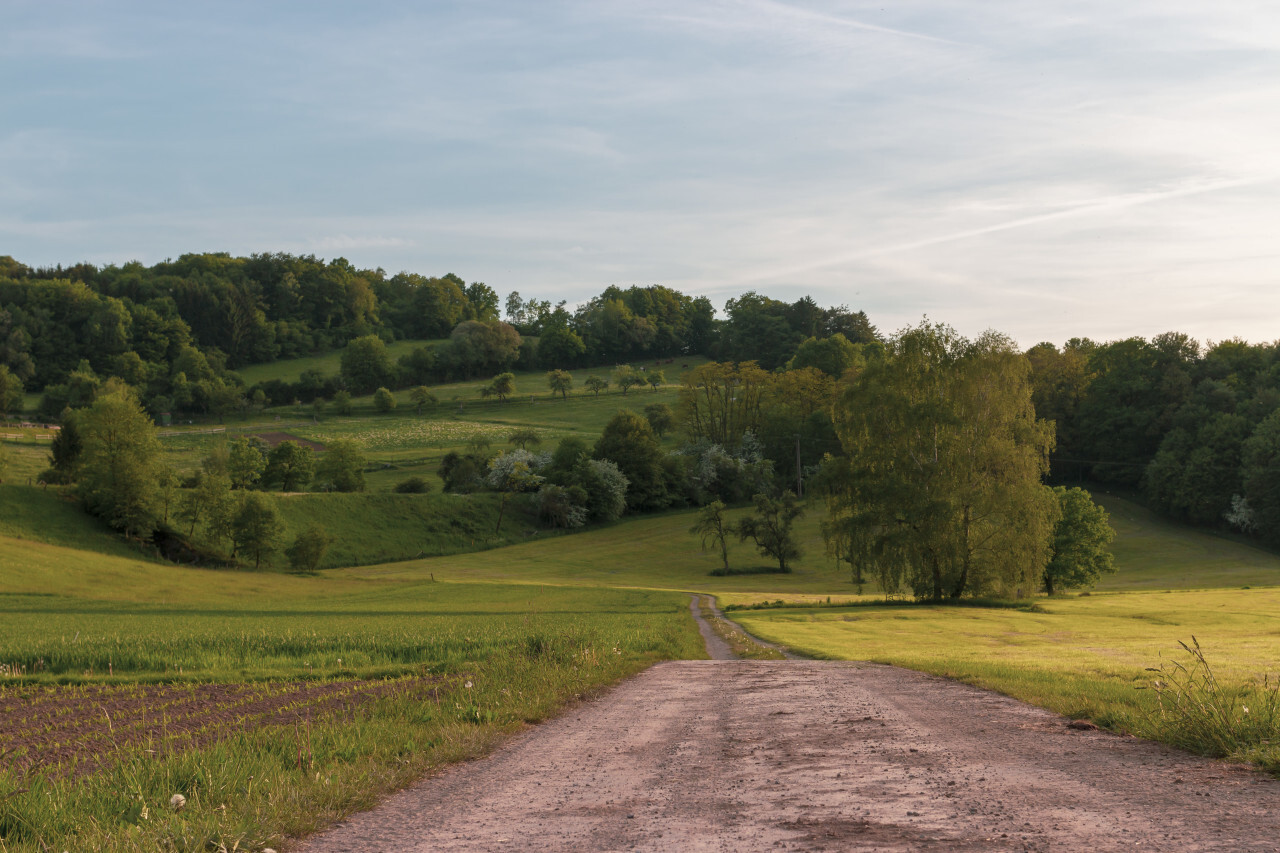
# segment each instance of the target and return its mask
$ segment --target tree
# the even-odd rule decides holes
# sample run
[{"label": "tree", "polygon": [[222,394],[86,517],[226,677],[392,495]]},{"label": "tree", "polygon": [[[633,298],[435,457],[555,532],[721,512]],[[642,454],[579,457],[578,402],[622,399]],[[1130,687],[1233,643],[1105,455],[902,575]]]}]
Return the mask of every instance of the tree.
[{"label": "tree", "polygon": [[511,325],[494,320],[485,321],[471,320],[460,323],[451,334],[449,342],[442,350],[442,360],[448,369],[467,378],[504,370],[514,365],[519,355],[521,339],[519,334]]},{"label": "tree", "polygon": [[294,542],[285,550],[291,567],[296,572],[314,573],[318,570],[330,545],[336,540],[317,525],[310,525],[296,535]]},{"label": "tree", "polygon": [[559,369],[549,371],[546,375],[547,381],[554,397],[554,393],[560,393],[563,399],[567,399],[567,392],[571,389],[573,382],[572,376],[569,372]]},{"label": "tree", "polygon": [[283,530],[283,523],[272,498],[260,493],[247,493],[242,499],[232,521],[233,554],[243,551],[253,557],[255,570],[259,569],[264,556],[269,557],[278,547],[278,540]]},{"label": "tree", "polygon": [[424,406],[429,404],[434,405],[437,401],[435,395],[425,386],[419,385],[411,390],[409,396],[410,400],[415,406],[416,414],[421,415]]},{"label": "tree", "polygon": [[229,443],[227,450],[227,471],[233,489],[249,489],[257,485],[267,465],[267,459],[264,450],[265,444],[260,440],[241,436]]},{"label": "tree", "polygon": [[490,385],[482,390],[482,396],[497,396],[499,400],[505,402],[508,397],[515,393],[515,375],[509,371],[495,376]]},{"label": "tree", "polygon": [[69,414],[63,421],[51,442],[49,460],[52,471],[56,473],[56,481],[64,483],[73,482],[77,479],[82,450],[82,443],[74,415]]},{"label": "tree", "polygon": [[812,366],[833,378],[838,379],[851,367],[859,366],[864,363],[860,347],[852,343],[842,334],[837,333],[825,338],[811,337],[802,342],[787,365],[788,371]]},{"label": "tree", "polygon": [[358,393],[370,393],[380,386],[390,385],[394,377],[394,369],[385,344],[377,335],[368,335],[351,340],[341,354],[341,375],[347,386]]},{"label": "tree", "polygon": [[155,427],[130,388],[122,385],[103,394],[75,418],[82,439],[79,496],[87,510],[129,535],[145,537],[155,529],[160,513],[157,486],[162,467],[160,446]]},{"label": "tree", "polygon": [[585,523],[588,515],[587,511],[575,498],[575,491],[585,498],[584,490],[550,484],[543,484],[536,496],[539,518],[550,527],[568,529],[579,527]]},{"label": "tree", "polygon": [[539,363],[544,366],[556,368],[564,368],[576,365],[581,361],[586,351],[586,346],[582,338],[566,326],[558,325],[544,330],[539,338],[537,352]]},{"label": "tree", "polygon": [[527,450],[529,445],[537,446],[541,444],[541,439],[536,430],[529,428],[521,428],[512,432],[508,439],[508,443],[515,445],[522,450]]},{"label": "tree", "polygon": [[592,375],[585,380],[584,385],[587,389],[592,391],[597,398],[600,392],[607,389],[610,383],[607,379]]},{"label": "tree", "polygon": [[729,570],[728,553],[728,537],[735,532],[724,516],[725,504],[717,500],[710,503],[699,512],[695,525],[690,528],[690,533],[700,535],[703,552],[713,548],[719,551],[725,572]]},{"label": "tree", "polygon": [[613,383],[622,389],[624,396],[626,396],[630,387],[644,384],[645,380],[643,374],[630,365],[621,365],[613,370]]},{"label": "tree", "polygon": [[1247,502],[1253,526],[1264,540],[1273,545],[1280,545],[1280,408],[1260,422],[1250,437],[1244,442],[1242,467],[1243,483],[1243,496]]},{"label": "tree", "polygon": [[646,374],[646,381],[652,388],[655,393],[659,390],[659,387],[665,383],[665,375],[663,370],[649,370]]},{"label": "tree", "polygon": [[387,387],[380,387],[374,392],[373,399],[373,403],[376,410],[380,413],[385,413],[389,412],[395,408],[397,404],[395,397]]},{"label": "tree", "polygon": [[606,459],[614,462],[629,484],[627,503],[632,509],[645,510],[665,507],[669,501],[662,468],[663,454],[648,422],[632,411],[622,409],[609,421],[596,444],[593,453],[596,459]]},{"label": "tree", "polygon": [[779,498],[773,498],[763,493],[754,495],[755,514],[741,519],[736,530],[741,542],[750,539],[755,543],[760,554],[778,559],[780,572],[790,572],[788,561],[801,557],[801,551],[793,531],[794,520],[804,513],[804,508],[800,506],[794,493],[785,490]]},{"label": "tree", "polygon": [[776,380],[773,374],[760,368],[754,361],[735,365],[730,363],[706,363],[683,373],[679,393],[679,419],[685,433],[692,439],[703,438],[729,449],[736,448],[746,433],[757,433],[762,419],[767,394]]},{"label": "tree", "polygon": [[578,463],[573,472],[573,484],[584,490],[587,496],[585,503],[590,520],[610,522],[618,520],[626,509],[629,481],[616,464],[609,460],[587,459]]},{"label": "tree", "polygon": [[1078,588],[1095,584],[1102,574],[1115,572],[1112,554],[1107,548],[1116,536],[1105,509],[1095,504],[1087,491],[1077,488],[1054,487],[1053,491],[1061,508],[1061,516],[1054,528],[1049,561],[1044,570],[1044,589],[1050,595],[1061,589]]},{"label": "tree", "polygon": [[189,523],[188,536],[194,535],[196,525],[203,520],[213,539],[221,538],[223,530],[223,521],[231,516],[234,503],[231,493],[230,481],[225,475],[203,471],[197,473],[194,486],[186,492],[179,504],[177,515],[179,519]]},{"label": "tree", "polygon": [[311,448],[302,446],[293,441],[284,441],[271,450],[262,479],[263,486],[278,485],[282,491],[291,492],[302,490],[311,480],[315,470],[315,454]]},{"label": "tree", "polygon": [[24,387],[22,379],[17,375],[11,372],[7,364],[0,363],[0,418],[7,420],[10,414],[22,412]]},{"label": "tree", "polygon": [[670,407],[664,403],[656,403],[645,406],[644,414],[654,433],[660,438],[675,427],[675,416]]},{"label": "tree", "polygon": [[333,404],[338,414],[346,416],[352,414],[352,398],[350,392],[344,389],[340,389],[333,394]]},{"label": "tree", "polygon": [[1029,595],[1040,585],[1059,506],[1040,485],[1053,439],[1052,425],[1036,419],[1032,404],[1028,362],[1009,340],[992,332],[975,341],[963,340],[951,328],[926,322],[902,332],[887,344],[885,357],[871,361],[860,375],[847,383],[834,408],[836,430],[850,465],[828,501],[829,519],[852,527],[842,539],[861,552],[850,556],[890,576],[904,573],[917,597],[938,600],[966,595]]},{"label": "tree", "polygon": [[345,439],[340,439],[329,443],[316,465],[314,478],[317,486],[322,491],[356,492],[365,491],[364,470],[367,463],[363,452],[355,442]]},{"label": "tree", "polygon": [[495,534],[499,534],[509,496],[515,493],[533,491],[539,488],[545,478],[534,472],[535,461],[533,455],[524,450],[514,450],[500,455],[489,461],[489,470],[486,480],[487,484],[501,494],[500,504]]}]

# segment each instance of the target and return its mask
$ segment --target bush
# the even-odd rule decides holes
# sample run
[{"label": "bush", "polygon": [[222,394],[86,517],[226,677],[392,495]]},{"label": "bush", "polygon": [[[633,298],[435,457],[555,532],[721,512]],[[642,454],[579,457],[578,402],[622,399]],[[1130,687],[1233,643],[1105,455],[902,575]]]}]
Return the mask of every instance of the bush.
[{"label": "bush", "polygon": [[397,403],[394,396],[388,388],[384,387],[379,387],[375,392],[373,396],[373,403],[376,410],[380,413],[385,413],[391,411],[396,407]]},{"label": "bush", "polygon": [[414,476],[396,484],[393,488],[393,492],[407,494],[420,494],[429,492],[430,488],[430,484],[424,479],[418,476]]}]

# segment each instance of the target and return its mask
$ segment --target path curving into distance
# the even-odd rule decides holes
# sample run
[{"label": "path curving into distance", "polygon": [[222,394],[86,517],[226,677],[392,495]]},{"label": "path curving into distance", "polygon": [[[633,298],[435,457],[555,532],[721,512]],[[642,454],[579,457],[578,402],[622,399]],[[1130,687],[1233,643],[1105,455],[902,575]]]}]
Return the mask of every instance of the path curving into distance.
[{"label": "path curving into distance", "polygon": [[306,853],[349,851],[749,851],[806,850],[1280,851],[1280,782],[1250,769],[1192,757],[1146,741],[1067,727],[1067,719],[988,691],[895,667],[849,662],[708,660],[664,662],[560,717],[526,732],[484,759],[452,766],[300,845]]}]

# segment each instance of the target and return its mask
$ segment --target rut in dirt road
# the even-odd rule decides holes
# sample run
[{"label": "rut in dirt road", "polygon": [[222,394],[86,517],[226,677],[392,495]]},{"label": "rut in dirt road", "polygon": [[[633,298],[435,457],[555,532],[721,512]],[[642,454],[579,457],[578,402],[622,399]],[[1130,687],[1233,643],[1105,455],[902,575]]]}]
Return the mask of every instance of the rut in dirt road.
[{"label": "rut in dirt road", "polygon": [[524,734],[487,758],[448,769],[303,845],[306,852],[365,851],[649,850],[654,851],[856,850],[1280,850],[1279,783],[1261,773],[1185,755],[1144,741],[1067,728],[1065,719],[987,691],[893,667],[817,661],[685,661],[662,663],[600,697]]}]

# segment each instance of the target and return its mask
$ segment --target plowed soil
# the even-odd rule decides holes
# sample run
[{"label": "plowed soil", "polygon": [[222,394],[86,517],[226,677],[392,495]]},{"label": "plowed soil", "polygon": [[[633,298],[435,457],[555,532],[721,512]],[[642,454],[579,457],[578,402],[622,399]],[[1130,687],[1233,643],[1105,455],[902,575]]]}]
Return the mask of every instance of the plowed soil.
[{"label": "plowed soil", "polygon": [[421,677],[379,682],[359,681],[226,684],[25,687],[0,691],[0,736],[5,764],[21,773],[36,771],[63,776],[89,774],[126,751],[146,750],[153,755],[209,744],[234,732],[270,726],[285,726],[335,715],[350,715],[361,706],[379,697],[402,691],[426,692],[438,683]]},{"label": "plowed soil", "polygon": [[1066,719],[987,691],[895,667],[837,662],[710,660],[663,663],[554,721],[530,730],[485,759],[448,769],[300,846],[307,853],[347,851],[504,851],[1023,850],[1098,851],[1145,850],[1280,850],[1280,782],[1250,769],[1197,758],[1140,740],[1069,726]]}]

